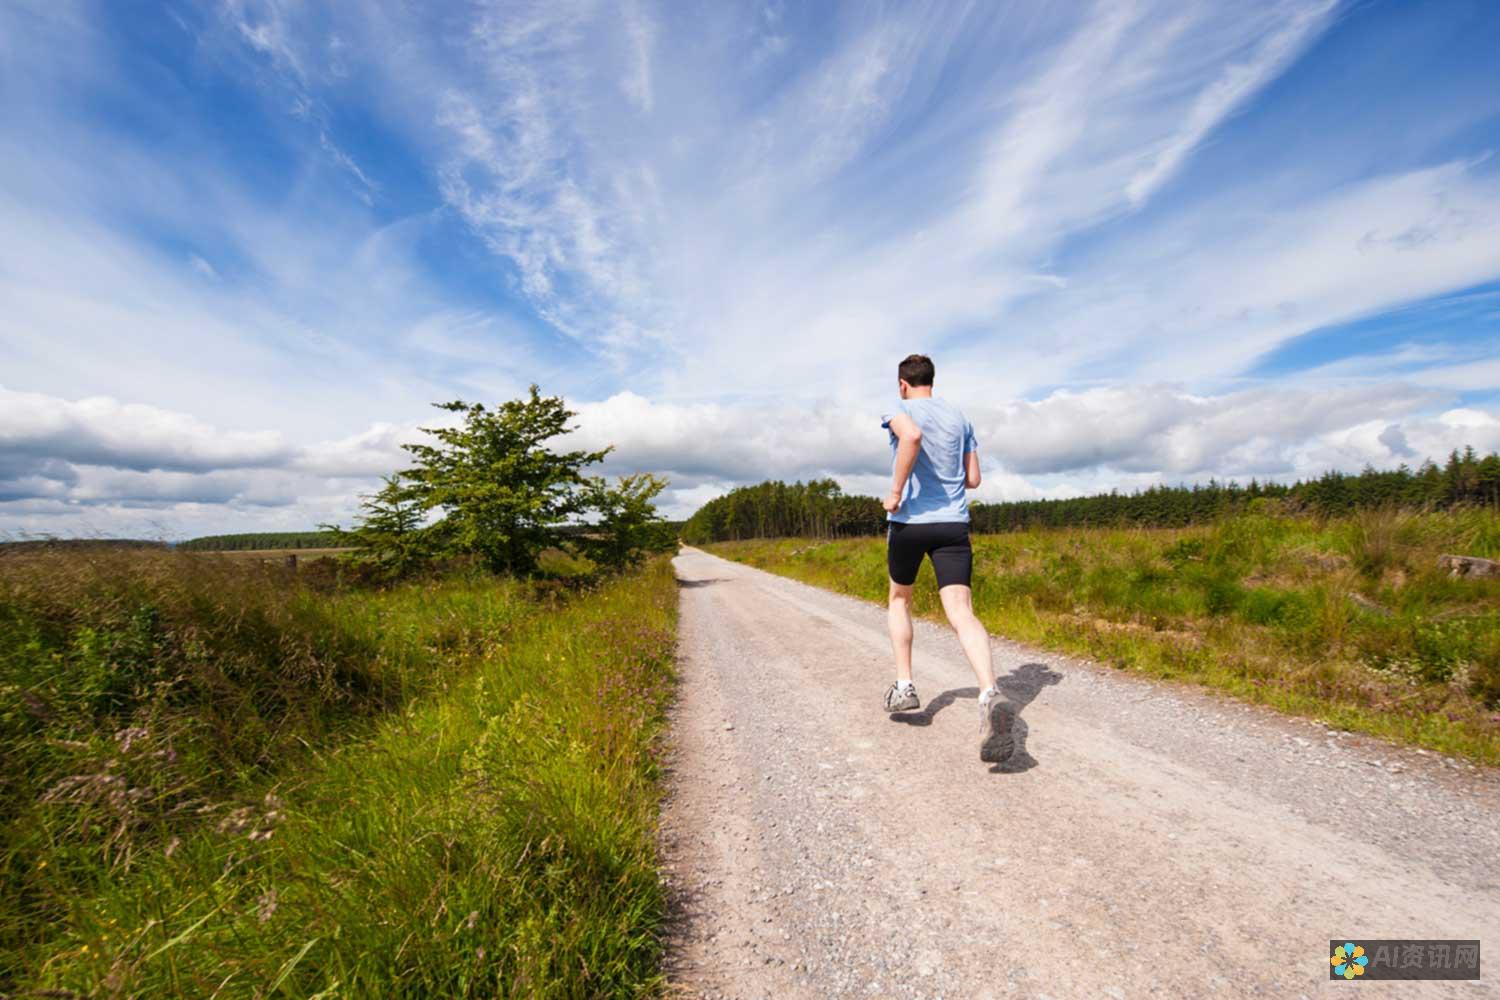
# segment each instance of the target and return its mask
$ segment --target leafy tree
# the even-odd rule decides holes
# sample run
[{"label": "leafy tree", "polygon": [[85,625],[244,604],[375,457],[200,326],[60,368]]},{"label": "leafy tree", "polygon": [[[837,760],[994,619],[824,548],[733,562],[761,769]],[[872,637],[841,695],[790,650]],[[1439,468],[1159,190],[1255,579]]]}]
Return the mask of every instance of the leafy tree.
[{"label": "leafy tree", "polygon": [[492,408],[459,400],[434,405],[463,417],[458,426],[422,428],[432,442],[404,445],[413,458],[412,466],[387,478],[381,490],[364,499],[358,525],[343,535],[360,546],[363,556],[402,572],[431,557],[475,556],[493,571],[522,575],[536,572],[541,554],[551,546],[590,554],[603,569],[622,568],[647,553],[670,548],[676,538],[656,513],[652,500],[668,485],[665,479],[649,474],[623,477],[615,487],[585,473],[586,467],[602,460],[612,449],[556,451],[547,442],[567,432],[573,413],[560,397],[544,397],[533,384],[526,398],[508,401]]},{"label": "leafy tree", "polygon": [[494,409],[461,401],[437,404],[438,408],[463,415],[461,426],[422,429],[438,442],[405,445],[415,460],[414,467],[399,474],[423,510],[442,515],[429,529],[438,550],[447,554],[475,554],[494,572],[534,573],[541,552],[557,541],[556,526],[586,511],[588,481],[582,471],[585,466],[602,460],[609,450],[552,452],[543,443],[567,431],[569,419],[574,416],[560,397],[542,397],[534,384],[527,399],[507,401]]},{"label": "leafy tree", "polygon": [[578,549],[597,565],[606,570],[618,570],[634,563],[647,554],[672,550],[676,544],[676,531],[659,518],[652,501],[669,483],[663,478],[649,473],[621,476],[613,489],[601,478],[592,479],[585,490],[585,503],[599,520],[573,539]]},{"label": "leafy tree", "polygon": [[423,510],[418,495],[395,474],[383,478],[382,489],[361,498],[361,514],[359,524],[350,532],[334,526],[326,526],[336,534],[340,542],[358,546],[366,559],[380,564],[397,574],[402,574],[425,560],[430,554],[430,540],[423,528]]}]

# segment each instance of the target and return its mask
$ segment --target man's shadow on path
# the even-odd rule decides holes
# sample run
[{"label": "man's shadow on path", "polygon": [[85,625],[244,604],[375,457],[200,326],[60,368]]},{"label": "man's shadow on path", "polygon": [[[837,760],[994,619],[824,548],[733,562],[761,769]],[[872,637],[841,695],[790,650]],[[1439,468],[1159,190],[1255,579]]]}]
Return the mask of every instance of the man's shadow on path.
[{"label": "man's shadow on path", "polygon": [[[1005,759],[991,767],[991,773],[1016,773],[1034,768],[1038,763],[1029,753],[1026,746],[1029,727],[1021,716],[1022,710],[1036,698],[1042,688],[1059,683],[1065,675],[1042,663],[1030,662],[1019,665],[1009,674],[997,679],[1002,697],[991,704],[990,710],[998,715],[997,722],[1000,729],[1006,730],[1014,748]],[[930,726],[935,715],[959,699],[978,699],[979,688],[971,686],[942,692],[917,712],[892,713],[889,717],[892,721],[911,726]]]}]

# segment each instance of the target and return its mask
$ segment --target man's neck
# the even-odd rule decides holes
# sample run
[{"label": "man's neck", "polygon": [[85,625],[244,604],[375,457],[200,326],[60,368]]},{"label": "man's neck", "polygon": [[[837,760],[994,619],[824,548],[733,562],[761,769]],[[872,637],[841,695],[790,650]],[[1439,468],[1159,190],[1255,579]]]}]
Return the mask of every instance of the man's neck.
[{"label": "man's neck", "polygon": [[931,386],[924,386],[922,387],[911,387],[908,391],[906,398],[910,399],[917,398],[931,398],[933,394]]}]

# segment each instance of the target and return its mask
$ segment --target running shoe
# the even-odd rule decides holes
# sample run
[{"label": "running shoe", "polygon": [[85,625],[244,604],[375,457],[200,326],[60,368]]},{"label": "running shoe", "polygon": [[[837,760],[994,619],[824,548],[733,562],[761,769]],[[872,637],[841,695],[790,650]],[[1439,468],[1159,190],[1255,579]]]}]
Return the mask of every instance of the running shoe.
[{"label": "running shoe", "polygon": [[885,710],[892,713],[915,710],[920,707],[920,701],[913,686],[894,682],[885,694],[884,703]]},{"label": "running shoe", "polygon": [[1000,763],[1010,758],[1015,751],[1014,730],[1014,709],[995,687],[981,694],[979,702],[981,739],[980,744],[980,760],[986,763]]}]

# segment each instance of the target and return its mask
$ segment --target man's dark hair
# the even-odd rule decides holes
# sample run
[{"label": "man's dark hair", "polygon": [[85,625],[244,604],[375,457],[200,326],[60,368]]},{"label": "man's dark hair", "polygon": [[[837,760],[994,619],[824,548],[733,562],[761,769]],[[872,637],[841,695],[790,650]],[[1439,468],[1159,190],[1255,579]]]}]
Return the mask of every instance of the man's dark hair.
[{"label": "man's dark hair", "polygon": [[934,365],[929,357],[919,354],[912,354],[903,360],[898,367],[898,377],[912,386],[933,386],[935,371]]}]

